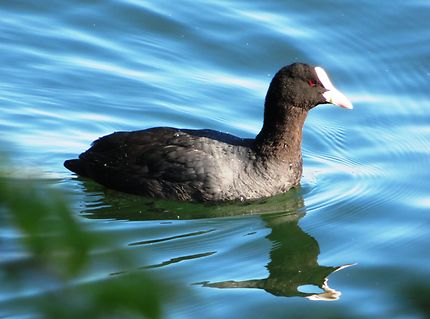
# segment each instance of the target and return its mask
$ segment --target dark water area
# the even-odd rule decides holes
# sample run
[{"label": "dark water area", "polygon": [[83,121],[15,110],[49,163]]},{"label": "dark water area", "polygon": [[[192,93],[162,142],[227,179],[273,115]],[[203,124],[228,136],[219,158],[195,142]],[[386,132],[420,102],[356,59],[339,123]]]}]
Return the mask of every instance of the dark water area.
[{"label": "dark water area", "polygon": [[[430,1],[279,1],[191,2],[119,0],[66,2],[65,1],[0,1],[0,137],[3,147],[10,151],[12,164],[2,171],[2,175],[34,180],[44,187],[58,188],[67,193],[74,213],[83,226],[112,240],[115,247],[141,261],[141,265],[169,281],[181,283],[186,290],[165,308],[167,318],[264,318],[426,318],[424,311],[414,304],[417,295],[430,286],[430,156],[430,54]],[[90,181],[77,178],[62,166],[64,160],[75,157],[99,137],[115,131],[141,129],[158,126],[214,129],[244,137],[254,137],[262,125],[264,96],[271,78],[280,67],[298,61],[323,66],[336,84],[354,103],[353,112],[324,104],[311,111],[305,125],[303,144],[304,169],[301,189],[257,203],[213,206],[149,200],[108,190]],[[30,279],[27,284],[15,288],[0,286],[0,318],[32,318],[31,310],[21,307],[8,307],[25,298],[37,298],[54,289]],[[0,226],[0,265],[23,258],[19,246],[20,234],[7,224]],[[102,264],[106,253],[93,252],[92,257],[99,267],[90,270],[78,283],[96,281],[121,270]]]}]

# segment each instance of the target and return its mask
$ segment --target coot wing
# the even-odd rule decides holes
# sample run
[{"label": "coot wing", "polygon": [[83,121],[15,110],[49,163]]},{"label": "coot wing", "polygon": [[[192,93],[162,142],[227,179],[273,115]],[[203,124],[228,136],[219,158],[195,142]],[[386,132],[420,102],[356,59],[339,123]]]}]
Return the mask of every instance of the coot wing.
[{"label": "coot wing", "polygon": [[[224,174],[219,173],[223,170],[221,157],[227,156],[234,146],[246,141],[221,132],[218,140],[210,138],[212,131],[207,130],[203,131],[182,130],[171,128],[153,128],[147,130],[128,132],[117,132],[103,137],[95,141],[90,149],[80,155],[74,167],[66,161],[65,165],[79,174],[92,178],[98,182],[112,188],[132,193],[163,197],[175,196],[180,197],[184,196],[199,197],[203,188],[207,194],[219,192],[217,188],[222,187],[233,177],[224,168]],[[222,138],[231,140],[232,144],[221,142]],[[214,181],[218,178],[222,181]]]}]

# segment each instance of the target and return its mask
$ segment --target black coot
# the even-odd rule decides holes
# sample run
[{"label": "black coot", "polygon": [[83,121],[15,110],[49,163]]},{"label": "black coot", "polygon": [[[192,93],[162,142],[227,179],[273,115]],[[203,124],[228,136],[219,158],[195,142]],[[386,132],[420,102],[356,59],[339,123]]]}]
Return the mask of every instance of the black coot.
[{"label": "black coot", "polygon": [[319,104],[330,103],[351,109],[352,103],[332,85],[326,73],[322,68],[296,62],[279,70],[272,80],[265,99],[264,122],[262,129],[255,139],[243,139],[232,135],[211,130],[195,130],[161,127],[129,132],[116,132],[96,140],[88,150],[81,154],[79,158],[65,161],[64,166],[79,175],[88,177],[107,187],[125,192],[160,198],[169,198],[182,200],[209,201],[245,200],[271,196],[286,191],[299,184],[302,172],[302,156],[301,152],[302,130],[308,111]]}]

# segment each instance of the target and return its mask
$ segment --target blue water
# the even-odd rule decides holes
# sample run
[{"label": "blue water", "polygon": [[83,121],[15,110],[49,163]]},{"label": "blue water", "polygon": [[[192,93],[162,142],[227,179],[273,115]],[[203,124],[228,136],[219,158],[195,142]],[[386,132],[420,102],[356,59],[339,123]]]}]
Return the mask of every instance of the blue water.
[{"label": "blue water", "polygon": [[[15,156],[6,174],[36,180],[68,192],[72,209],[83,225],[114,240],[116,246],[142,260],[142,266],[151,266],[169,280],[182,283],[189,290],[167,306],[165,314],[170,318],[234,318],[424,318],[419,309],[411,308],[408,292],[418,283],[430,286],[430,169],[430,95],[430,3],[426,1],[247,1],[221,2],[112,0],[108,1],[2,1],[0,7],[0,137]],[[255,208],[245,213],[227,208],[217,214],[204,207],[183,208],[181,213],[168,214],[149,208],[143,214],[141,199],[108,191],[90,182],[78,179],[62,166],[64,160],[74,157],[87,148],[94,139],[114,131],[163,126],[216,129],[244,137],[253,137],[261,129],[264,97],[271,78],[280,67],[298,61],[323,66],[329,73],[335,85],[351,99],[355,107],[352,112],[324,104],[311,111],[305,125],[303,145],[304,169],[301,190],[281,200],[285,214],[279,214],[279,202],[276,209]],[[43,295],[44,288],[29,280],[28,285],[12,291],[0,287],[0,308],[30,292]],[[19,258],[18,238],[11,236],[12,230],[2,227],[0,252],[5,260]],[[324,291],[317,287],[327,275],[333,301],[316,300]],[[85,280],[103,277],[120,270],[102,266]],[[31,315],[31,311],[22,308],[8,316]]]}]

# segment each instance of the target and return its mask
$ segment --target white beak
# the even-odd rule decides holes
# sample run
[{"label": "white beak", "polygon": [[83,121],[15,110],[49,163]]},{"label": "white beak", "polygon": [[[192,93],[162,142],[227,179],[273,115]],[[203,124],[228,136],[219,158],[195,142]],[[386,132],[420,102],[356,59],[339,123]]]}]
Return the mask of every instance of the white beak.
[{"label": "white beak", "polygon": [[326,74],[325,70],[320,67],[315,67],[315,70],[318,77],[324,88],[328,90],[323,95],[327,102],[337,105],[341,107],[349,109],[353,109],[353,106],[349,99],[342,93],[334,87],[334,86],[328,77],[327,72]]}]

